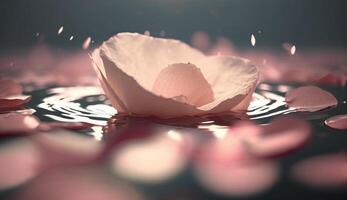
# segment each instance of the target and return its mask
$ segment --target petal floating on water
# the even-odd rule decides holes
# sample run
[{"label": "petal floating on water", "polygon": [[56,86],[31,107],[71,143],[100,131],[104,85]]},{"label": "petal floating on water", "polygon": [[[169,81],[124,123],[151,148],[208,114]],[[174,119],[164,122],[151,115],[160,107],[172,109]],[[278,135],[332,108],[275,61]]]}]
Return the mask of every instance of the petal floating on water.
[{"label": "petal floating on water", "polygon": [[[98,49],[93,52],[92,57],[94,63],[94,67],[99,75],[107,96],[109,97],[115,107],[123,107],[119,110],[131,115],[148,116],[155,116],[163,118],[168,118],[197,115],[209,113],[217,113],[225,111],[230,111],[245,112],[251,99],[251,94],[254,90],[258,77],[257,69],[247,60],[239,58],[224,56],[207,57],[200,52],[177,40],[157,38],[133,33],[120,33],[108,40]],[[174,99],[164,98],[152,91],[153,87],[159,87],[155,82],[158,78],[165,67],[171,65],[170,69],[174,67],[180,67],[174,63],[190,63],[199,68],[203,76],[212,89],[214,100],[211,102],[201,99],[199,95],[195,96],[191,94],[177,94]],[[164,84],[173,88],[167,90],[161,87],[160,91],[176,91],[172,84]],[[192,99],[194,104],[198,103],[193,99],[199,99],[198,106],[189,104]],[[193,86],[198,86],[202,79],[198,78]],[[191,85],[187,85],[181,92],[188,91]],[[166,79],[175,79],[175,78],[165,75]],[[173,73],[178,70],[168,70]],[[208,90],[209,86],[203,89]],[[179,85],[183,83],[175,83]]]},{"label": "petal floating on water", "polygon": [[0,135],[24,134],[31,132],[35,132],[35,130],[39,127],[40,123],[38,119],[30,115],[25,115],[17,113],[8,113],[6,114],[0,114]]},{"label": "petal floating on water", "polygon": [[303,146],[310,139],[311,133],[311,129],[309,124],[303,120],[292,117],[279,117],[274,119],[271,123],[262,127],[262,133],[254,135],[250,137],[244,137],[244,140],[250,153],[256,156],[261,157],[273,157],[283,155],[293,151],[297,150]]},{"label": "petal floating on water", "polygon": [[331,154],[316,156],[302,161],[298,163],[292,168],[291,172],[292,178],[309,186],[322,188],[341,187],[345,187],[347,183],[347,158],[345,154],[341,153],[339,154]]},{"label": "petal floating on water", "polygon": [[58,168],[50,170],[41,174],[24,187],[17,191],[14,195],[14,200],[48,200],[46,199],[55,200],[75,200],[77,199],[92,200],[96,199],[101,200],[108,200],[112,199],[123,200],[142,200],[144,199],[141,193],[129,185],[110,179],[110,175],[95,167],[68,167],[64,168]]},{"label": "petal floating on water", "polygon": [[187,164],[190,150],[191,150],[189,140],[186,136],[177,131],[171,130],[163,130],[143,140],[136,140],[125,143],[115,150],[112,156],[112,161],[111,161],[113,172],[128,179],[140,182],[149,183],[158,183],[166,180],[178,174],[185,166]]},{"label": "petal floating on water", "polygon": [[31,100],[31,96],[29,95],[17,95],[13,96],[9,96],[2,98],[0,98],[0,111],[6,111],[13,110],[19,108],[27,103]]},{"label": "petal floating on water", "polygon": [[215,139],[209,140],[204,145],[199,145],[200,149],[194,163],[194,172],[200,184],[209,190],[215,193],[228,196],[234,196],[238,197],[251,196],[270,188],[276,181],[278,177],[278,169],[276,163],[269,161],[260,160],[250,154],[244,143],[244,137],[252,137],[261,133],[261,128],[251,122],[240,122],[227,131],[223,137],[216,137]]},{"label": "petal floating on water", "polygon": [[41,169],[48,169],[54,167],[63,165],[82,164],[90,162],[94,160],[101,153],[103,146],[101,142],[94,139],[93,137],[81,135],[80,133],[65,131],[67,130],[58,130],[45,133],[39,133],[35,135],[31,138],[40,149],[42,162]]},{"label": "petal floating on water", "polygon": [[289,107],[297,109],[301,111],[306,111],[313,112],[321,110],[330,107],[336,106],[338,102],[337,101],[337,100],[330,92],[323,90],[318,87],[314,86],[304,86],[291,90],[286,94],[285,99]]},{"label": "petal floating on water", "polygon": [[332,117],[331,117],[325,120],[324,123],[328,126],[335,129],[343,130],[347,130],[347,115],[337,115]]},{"label": "petal floating on water", "polygon": [[35,176],[39,173],[40,155],[39,149],[29,140],[25,139],[22,139],[9,142],[1,145],[0,150],[0,164],[1,168],[0,173],[0,190],[2,190],[17,186],[29,180]]}]

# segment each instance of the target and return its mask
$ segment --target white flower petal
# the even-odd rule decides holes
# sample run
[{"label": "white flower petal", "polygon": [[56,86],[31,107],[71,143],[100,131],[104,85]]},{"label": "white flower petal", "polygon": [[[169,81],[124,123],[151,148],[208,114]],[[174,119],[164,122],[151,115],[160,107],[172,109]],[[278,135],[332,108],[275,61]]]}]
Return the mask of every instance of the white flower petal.
[{"label": "white flower petal", "polygon": [[204,105],[213,101],[213,92],[209,84],[204,77],[200,70],[194,64],[188,64],[178,63],[170,65],[162,70],[158,76],[153,86],[152,91],[156,94],[168,98],[172,98],[175,100],[193,105],[197,107]]},{"label": "white flower petal", "polygon": [[[246,110],[248,106],[258,78],[257,69],[246,60],[232,57],[209,57],[181,42],[176,40],[158,38],[132,33],[120,33],[108,40],[98,49],[93,52],[92,57],[97,72],[106,94],[119,111],[134,115],[147,116],[151,115],[164,118],[196,115],[228,111]],[[201,70],[197,70],[191,66],[195,66]],[[181,63],[192,63],[190,65]]]}]

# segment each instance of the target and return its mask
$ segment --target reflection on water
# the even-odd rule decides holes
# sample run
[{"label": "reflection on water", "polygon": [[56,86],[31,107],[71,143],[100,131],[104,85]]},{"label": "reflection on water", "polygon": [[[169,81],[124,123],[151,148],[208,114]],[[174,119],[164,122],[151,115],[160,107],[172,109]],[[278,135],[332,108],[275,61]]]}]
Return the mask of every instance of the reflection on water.
[{"label": "reflection on water", "polygon": [[[47,89],[41,103],[36,107],[39,109],[44,109],[43,116],[47,117],[53,120],[67,122],[83,122],[102,126],[107,124],[107,120],[118,112],[110,105],[108,103],[100,88],[92,86],[87,87],[60,87]],[[291,87],[284,85],[274,86],[267,84],[261,84],[259,87],[257,92],[253,94],[253,99],[249,107],[247,114],[250,119],[263,119],[273,117],[282,114],[290,113],[295,111],[294,109],[290,109],[285,106],[284,96],[280,93]],[[205,121],[204,120],[200,121],[201,126],[212,125],[214,121]]]},{"label": "reflection on water", "polygon": [[57,121],[70,122],[83,122],[98,125],[106,125],[107,120],[117,112],[112,106],[105,104],[105,98],[100,88],[91,86],[89,87],[60,87],[47,90],[47,96],[42,99],[43,102],[38,105],[37,107],[45,110],[47,112],[43,115]]},{"label": "reflection on water", "polygon": [[[5,173],[0,174],[0,188],[15,187],[22,183],[26,188],[17,190],[25,196],[41,194],[42,186],[34,188],[37,183],[51,184],[56,178],[71,177],[65,170],[72,166],[78,171],[88,168],[92,169],[89,174],[93,177],[94,164],[101,167],[94,170],[106,173],[107,177],[134,186],[134,193],[160,195],[149,199],[159,199],[164,194],[180,192],[182,186],[192,192],[192,196],[183,195],[189,199],[212,199],[210,198],[199,198],[199,194],[220,195],[230,197],[252,198],[256,195],[271,194],[286,178],[281,174],[290,174],[294,180],[310,185],[326,186],[332,183],[339,185],[343,180],[334,171],[342,169],[338,166],[345,163],[345,156],[333,157],[331,164],[326,165],[315,160],[306,162],[304,157],[303,164],[296,165],[297,161],[289,161],[293,152],[299,159],[302,152],[307,153],[303,147],[317,146],[318,152],[330,152],[332,147],[324,137],[325,148],[318,139],[325,130],[317,130],[315,125],[322,126],[325,116],[341,114],[335,112],[346,105],[342,103],[338,109],[326,110],[318,114],[298,113],[293,116],[280,116],[297,110],[287,108],[283,94],[291,90],[291,86],[279,84],[267,84],[261,83],[254,94],[246,116],[236,116],[231,113],[165,120],[151,118],[131,117],[119,114],[109,103],[100,88],[92,86],[74,87],[54,87],[31,91],[33,99],[28,107],[36,111],[35,115],[40,119],[41,125],[39,131],[25,139],[26,143],[15,143],[1,148],[0,163],[5,166]],[[88,123],[88,128],[72,132],[60,129],[70,123],[48,122],[46,121],[75,122]],[[85,190],[74,185],[83,185],[86,180],[74,173],[76,180],[67,178],[62,181],[73,184],[72,193]],[[58,190],[47,191],[47,195],[59,196],[68,194],[70,190]],[[95,187],[108,186],[107,178],[99,183],[96,178]],[[42,124],[58,127],[49,131],[42,130]],[[22,163],[30,165],[27,167],[12,167]],[[327,180],[325,175],[320,173],[321,169],[331,176]],[[59,171],[59,176],[44,178],[54,173]],[[111,189],[101,192],[105,194],[115,190]],[[26,157],[21,156],[23,152],[28,153]],[[301,117],[313,119],[305,121]],[[60,187],[59,183],[51,187]],[[345,146],[343,139],[340,146]],[[158,187],[165,188],[162,192]],[[77,125],[71,122],[70,126]],[[148,188],[155,186],[153,190]],[[312,136],[315,140],[311,141]]]}]

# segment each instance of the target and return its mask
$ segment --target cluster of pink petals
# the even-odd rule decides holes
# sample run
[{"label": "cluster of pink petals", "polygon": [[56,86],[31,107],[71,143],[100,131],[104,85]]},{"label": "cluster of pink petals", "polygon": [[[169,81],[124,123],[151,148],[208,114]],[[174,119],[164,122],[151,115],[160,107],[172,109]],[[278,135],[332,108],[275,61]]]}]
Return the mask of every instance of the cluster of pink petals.
[{"label": "cluster of pink petals", "polygon": [[261,50],[256,47],[243,51],[237,50],[233,44],[228,38],[222,37],[218,37],[214,43],[207,33],[203,32],[197,32],[192,35],[192,40],[191,42],[194,47],[210,55],[228,55],[244,57],[250,59],[257,65],[261,75],[260,80],[268,82],[294,83],[328,85],[341,86],[345,86],[347,82],[347,64],[346,59],[347,52],[344,50],[332,50],[322,49],[310,50],[302,49],[294,55],[291,54],[291,48],[293,44],[284,43],[283,46],[284,49],[281,53],[280,49],[275,52],[262,49]]},{"label": "cluster of pink petals", "polygon": [[291,117],[281,117],[274,120],[269,125],[261,126],[248,121],[242,121],[230,127],[228,131],[223,133],[221,128],[208,128],[217,138],[208,141],[199,147],[194,164],[195,173],[202,186],[211,191],[222,195],[239,197],[250,196],[263,192],[268,189],[276,183],[279,177],[279,169],[275,161],[267,158],[272,158],[285,155],[288,153],[299,149],[307,142],[311,135],[311,129],[309,124],[302,120]]},{"label": "cluster of pink petals", "polygon": [[80,130],[89,128],[92,126],[91,124],[75,122],[74,123],[58,122],[41,122],[39,119],[32,115],[35,111],[30,109],[26,109],[25,106],[30,100],[32,96],[26,95],[22,95],[23,89],[21,85],[14,81],[9,79],[0,79],[0,135],[21,135],[30,133],[34,133],[40,131],[47,131],[55,129]]}]

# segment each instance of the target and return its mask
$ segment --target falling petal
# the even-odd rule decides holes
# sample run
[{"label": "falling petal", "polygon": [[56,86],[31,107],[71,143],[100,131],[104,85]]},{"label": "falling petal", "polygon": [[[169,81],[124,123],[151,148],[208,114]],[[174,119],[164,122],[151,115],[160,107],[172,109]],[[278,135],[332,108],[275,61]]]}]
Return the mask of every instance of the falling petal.
[{"label": "falling petal", "polygon": [[297,46],[293,45],[290,50],[291,55],[294,55],[296,51],[296,47]]},{"label": "falling petal", "polygon": [[251,42],[252,46],[255,46],[256,42],[256,39],[253,33],[251,36]]},{"label": "falling petal", "polygon": [[288,91],[285,97],[287,104],[290,108],[294,108],[303,111],[315,112],[326,108],[336,106],[337,104],[337,99],[329,92],[321,89],[315,86],[304,86]]},{"label": "falling petal", "polygon": [[335,129],[342,130],[347,130],[347,115],[339,115],[331,117],[324,121],[325,124],[330,127]]},{"label": "falling petal", "polygon": [[82,50],[83,48],[85,50],[89,48],[91,41],[91,37],[87,37],[84,41],[82,46]]},{"label": "falling petal", "polygon": [[70,36],[69,41],[70,39],[70,41],[74,39],[74,36]]},{"label": "falling petal", "polygon": [[58,30],[57,34],[59,35],[63,32],[64,28],[62,25]]}]

